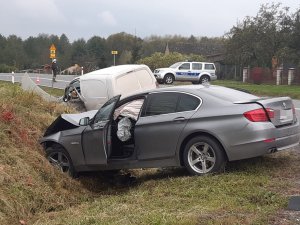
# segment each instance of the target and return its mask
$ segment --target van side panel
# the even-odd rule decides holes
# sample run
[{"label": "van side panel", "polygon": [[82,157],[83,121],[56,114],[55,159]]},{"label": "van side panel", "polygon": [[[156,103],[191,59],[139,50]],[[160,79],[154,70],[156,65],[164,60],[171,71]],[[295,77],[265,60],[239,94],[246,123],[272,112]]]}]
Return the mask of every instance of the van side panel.
[{"label": "van side panel", "polygon": [[142,88],[141,87],[138,81],[136,74],[136,72],[131,72],[118,77],[117,77],[116,81],[116,85],[115,87],[116,93],[114,94],[121,94],[123,98],[124,96],[124,94],[129,95],[138,91]]},{"label": "van side panel", "polygon": [[155,88],[155,81],[153,79],[151,74],[146,70],[138,70],[140,71],[136,71],[136,75],[138,79],[141,86],[141,89],[144,90]]},{"label": "van side panel", "polygon": [[92,79],[94,80],[85,80],[81,81],[81,93],[84,98],[85,102],[84,102],[87,109],[87,110],[98,109],[108,100],[106,79],[98,80]]}]

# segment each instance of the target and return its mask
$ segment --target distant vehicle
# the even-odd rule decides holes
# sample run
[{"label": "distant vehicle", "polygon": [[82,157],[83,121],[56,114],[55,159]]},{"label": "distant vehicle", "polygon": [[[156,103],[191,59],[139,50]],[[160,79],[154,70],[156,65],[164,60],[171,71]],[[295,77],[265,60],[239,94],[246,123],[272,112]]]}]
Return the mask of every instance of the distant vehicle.
[{"label": "distant vehicle", "polygon": [[74,78],[65,89],[65,93],[63,99],[65,101],[78,98],[84,103],[87,110],[91,110],[98,109],[109,99],[117,95],[122,95],[123,98],[134,93],[151,89],[154,89],[158,87],[156,80],[152,72],[147,65],[120,65],[110,67],[85,74],[79,77]]},{"label": "distant vehicle", "polygon": [[219,86],[196,85],[162,88],[137,94],[120,100],[120,96],[116,96],[105,103],[100,109],[79,114],[62,114],[48,127],[41,142],[46,152],[46,156],[51,164],[72,175],[81,171],[126,169],[131,168],[150,168],[176,166],[184,166],[193,176],[222,171],[226,162],[259,156],[289,148],[299,144],[299,123],[296,117],[294,105],[289,97],[269,98],[262,98],[236,90]]},{"label": "distant vehicle", "polygon": [[213,80],[217,80],[216,72],[216,68],[214,64],[215,63],[203,62],[178,62],[168,67],[170,68],[159,68],[154,70],[154,75],[158,82],[159,83],[171,84],[175,81],[190,81],[194,84],[199,84]]}]

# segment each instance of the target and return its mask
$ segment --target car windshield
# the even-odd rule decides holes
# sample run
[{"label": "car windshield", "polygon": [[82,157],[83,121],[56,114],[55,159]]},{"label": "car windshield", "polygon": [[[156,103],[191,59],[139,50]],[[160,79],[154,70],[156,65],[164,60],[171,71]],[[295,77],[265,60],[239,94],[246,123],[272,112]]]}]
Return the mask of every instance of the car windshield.
[{"label": "car windshield", "polygon": [[169,67],[170,68],[177,68],[180,64],[181,66],[181,62],[178,62],[174,64]]},{"label": "car windshield", "polygon": [[105,103],[99,110],[95,116],[94,119],[93,123],[97,123],[103,121],[105,121],[109,119],[111,114],[114,109],[114,108],[120,97],[121,96],[116,96]]}]

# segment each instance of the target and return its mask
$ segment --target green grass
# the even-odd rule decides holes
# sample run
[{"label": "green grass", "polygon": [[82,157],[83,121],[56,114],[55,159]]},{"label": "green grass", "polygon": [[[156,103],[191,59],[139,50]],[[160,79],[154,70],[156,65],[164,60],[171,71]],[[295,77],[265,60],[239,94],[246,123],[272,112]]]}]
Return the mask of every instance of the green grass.
[{"label": "green grass", "polygon": [[295,99],[300,99],[300,87],[295,85],[287,86],[289,85],[268,85],[264,84],[256,85],[257,84],[244,83],[236,81],[222,80],[216,80],[218,81],[213,81],[212,84],[224,86],[232,88],[236,88],[245,90],[257,95],[268,96],[288,96]]},{"label": "green grass", "polygon": [[59,97],[64,95],[64,89],[53,88],[49,87],[39,86],[41,88],[46,92],[53,96]]},{"label": "green grass", "polygon": [[121,182],[102,173],[84,174],[75,180],[71,179],[50,166],[45,159],[42,149],[38,142],[45,130],[54,119],[62,113],[74,112],[74,109],[55,103],[44,102],[39,96],[29,92],[23,92],[18,85],[0,82],[0,220],[0,224],[19,224],[19,220],[23,220],[28,224],[43,225],[68,224],[72,225],[113,224],[243,224],[275,224],[294,224],[290,217],[282,218],[278,214],[287,207],[288,195],[299,193],[297,183],[300,178],[299,150],[289,151],[248,160],[228,163],[225,173],[198,177],[192,177],[183,169],[171,169],[160,171],[155,169],[139,170],[129,170],[137,178],[135,183]]}]

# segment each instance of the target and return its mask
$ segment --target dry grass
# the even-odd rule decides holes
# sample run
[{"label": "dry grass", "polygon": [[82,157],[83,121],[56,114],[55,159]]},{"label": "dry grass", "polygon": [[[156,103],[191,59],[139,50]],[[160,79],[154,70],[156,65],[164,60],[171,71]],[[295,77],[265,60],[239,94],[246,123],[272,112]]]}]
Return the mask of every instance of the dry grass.
[{"label": "dry grass", "polygon": [[74,109],[63,107],[56,103],[49,103],[45,102],[38,96],[32,93],[24,92],[19,87],[6,83],[0,83],[0,135],[1,139],[0,146],[0,224],[17,224],[19,220],[27,220],[37,213],[43,213],[65,209],[81,200],[87,196],[87,191],[76,181],[70,179],[61,174],[56,172],[46,161],[38,141],[46,127],[50,124],[57,115],[64,112],[70,112]]}]

